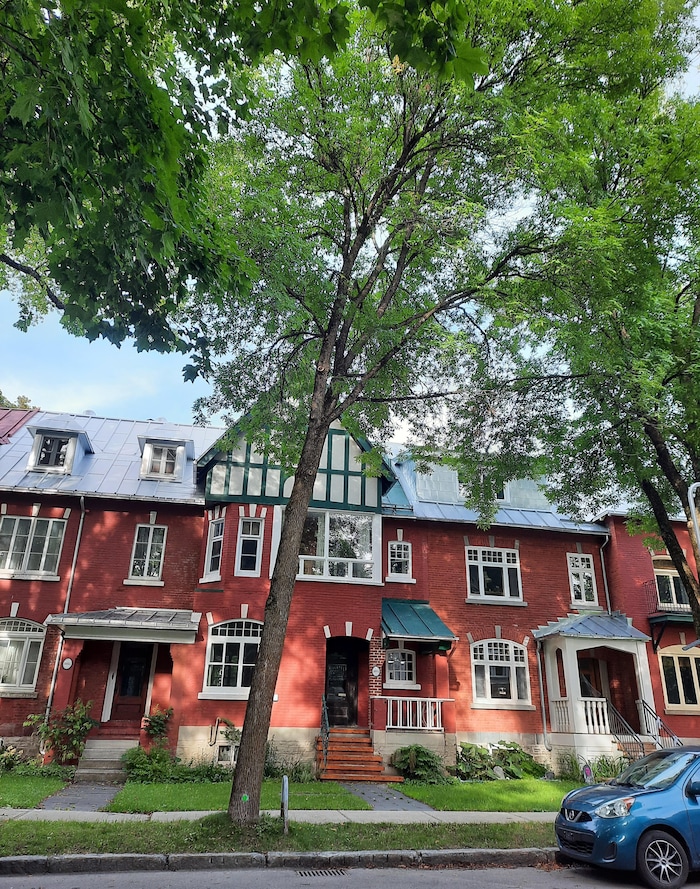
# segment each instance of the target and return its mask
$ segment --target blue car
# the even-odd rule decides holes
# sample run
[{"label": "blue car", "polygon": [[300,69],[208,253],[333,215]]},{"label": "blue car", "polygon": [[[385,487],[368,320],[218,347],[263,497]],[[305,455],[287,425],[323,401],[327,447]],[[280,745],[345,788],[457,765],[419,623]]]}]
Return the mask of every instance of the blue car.
[{"label": "blue car", "polygon": [[690,870],[700,870],[700,746],[685,746],[656,751],[633,763],[616,778],[606,783],[588,786],[573,791],[564,798],[555,822],[555,829],[559,850],[568,858],[598,866],[623,870],[635,870],[642,881],[653,889],[679,889],[686,881]]}]

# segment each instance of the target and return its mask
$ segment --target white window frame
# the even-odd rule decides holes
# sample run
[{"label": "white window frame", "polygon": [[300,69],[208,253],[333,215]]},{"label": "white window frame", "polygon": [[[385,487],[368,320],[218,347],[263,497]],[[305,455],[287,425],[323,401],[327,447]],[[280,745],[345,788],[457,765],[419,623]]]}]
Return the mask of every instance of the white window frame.
[{"label": "white window frame", "polygon": [[[385,579],[389,582],[415,582],[412,572],[412,544],[404,540],[393,540],[388,542],[388,559],[387,566],[388,572]],[[406,564],[406,572],[392,570],[396,564]]]},{"label": "white window frame", "polygon": [[[384,688],[391,689],[398,689],[421,690],[421,685],[417,683],[416,662],[416,652],[411,649],[406,648],[404,641],[399,641],[397,645],[385,650],[385,673]],[[396,672],[397,666],[399,675],[403,674],[406,678],[396,678]]]},{"label": "white window frame", "polygon": [[[570,587],[571,600],[575,605],[598,606],[598,597],[594,558],[591,554],[575,553],[567,553],[567,564]],[[586,583],[588,577],[591,581],[591,598],[587,598]]]},{"label": "white window frame", "polygon": [[[684,712],[696,714],[700,711],[700,653],[698,649],[683,650],[683,646],[677,645],[658,650],[659,667],[665,703],[666,712]],[[667,669],[669,660],[673,662],[674,669],[675,683],[678,695],[670,694],[667,682]],[[689,700],[694,695],[695,701]],[[679,700],[671,700],[677,696]]]},{"label": "white window frame", "polygon": [[[660,569],[654,568],[654,576],[657,594],[657,599],[659,610],[668,610],[690,612],[690,603],[688,598],[688,594],[677,571],[670,569]],[[671,602],[663,602],[661,598],[661,591],[659,585],[659,577],[669,578],[669,589],[672,600]]]},{"label": "white window frame", "polygon": [[[523,604],[523,596],[519,554],[519,550],[494,547],[485,547],[465,546],[467,574],[467,602],[494,602],[501,604]],[[503,591],[494,593],[488,590],[486,582],[487,571],[496,569],[501,571]],[[517,591],[515,595],[511,592],[515,580]],[[478,584],[478,590],[473,589],[475,576]]]},{"label": "white window frame", "polygon": [[[258,650],[263,627],[262,622],[246,619],[237,619],[210,625],[206,654],[202,692],[198,695],[199,699],[234,700],[247,700],[249,696],[250,684],[242,684],[249,678],[243,674],[246,668],[254,667],[257,660],[257,650],[254,664],[246,663],[241,655],[245,653],[245,646],[255,645]],[[227,647],[238,648],[238,659],[235,665],[236,675],[236,684],[224,685],[225,668],[235,667],[227,655]],[[215,675],[219,681],[215,683],[209,682]]]},{"label": "white window frame", "polygon": [[[46,633],[46,627],[31,621],[17,618],[0,619],[0,697],[6,695],[33,694],[35,690]],[[15,681],[9,682],[8,666],[13,669]],[[10,662],[10,653],[13,648],[14,653]]]},{"label": "white window frame", "polygon": [[[472,707],[486,709],[532,709],[528,659],[526,646],[508,640],[492,638],[472,643],[470,647],[473,697]],[[492,695],[493,684],[508,688],[509,694]],[[497,670],[505,671],[499,678]]]},{"label": "white window frame", "polygon": [[[145,443],[142,457],[140,475],[142,479],[158,480],[169,482],[181,482],[183,477],[185,460],[185,447],[183,443],[153,440]],[[172,472],[167,472],[168,459],[167,454],[168,450],[175,452]],[[158,468],[153,468],[154,461],[158,463]]]},{"label": "white window frame", "polygon": [[[5,558],[0,552],[0,577],[21,578],[40,578],[44,580],[59,580],[58,572],[65,533],[66,523],[65,519],[30,516],[2,515],[0,519],[0,542],[11,523],[13,529],[10,533],[9,544]],[[46,527],[46,532],[40,553],[33,552],[33,547],[38,538],[37,529]],[[22,550],[16,549],[20,529],[28,524],[25,545]],[[20,564],[10,567],[13,554],[22,556]],[[38,556],[40,560],[40,567],[29,567],[29,564]],[[53,552],[49,552],[49,544],[55,540],[59,541]]]},{"label": "white window frame", "polygon": [[[208,529],[204,568],[204,573],[199,582],[204,582],[221,580],[221,565],[223,557],[223,547],[225,531],[225,517],[223,514],[215,518],[210,519]],[[218,561],[217,567],[212,568],[212,564],[215,557]],[[220,529],[219,533],[216,532]]]},{"label": "white window frame", "polygon": [[[234,572],[236,576],[259,577],[263,545],[264,519],[260,517],[251,517],[241,516],[239,520]],[[251,557],[251,554],[254,558],[254,567],[250,569],[244,569],[241,564],[243,559]],[[255,542],[255,553],[244,552],[251,542]],[[251,530],[252,526],[257,526],[257,533],[253,534]]]},{"label": "white window frame", "polygon": [[[323,547],[323,553],[300,553],[297,579],[305,581],[325,581],[364,584],[379,583],[381,575],[381,515],[373,513],[349,512],[311,509],[308,514],[309,519],[315,517],[323,520],[323,527],[316,539]],[[364,520],[370,523],[370,553],[367,558],[357,558],[330,554],[331,522],[336,518],[342,520],[353,519]]]},{"label": "white window frame", "polygon": [[[77,435],[60,430],[52,431],[48,430],[36,433],[29,459],[28,466],[29,471],[62,474],[70,474],[74,462],[77,445]],[[46,440],[56,440],[56,444],[51,447],[52,462],[46,463],[40,463]],[[57,462],[59,442],[66,442],[62,462]]]},{"label": "white window frame", "polygon": [[[164,561],[167,538],[167,526],[143,523],[136,525],[132,549],[128,579],[124,581],[125,584],[150,585],[164,585],[162,578],[162,572]],[[137,549],[144,541],[139,541],[139,535],[143,530],[147,531],[146,549],[143,557],[144,567],[148,570],[153,559],[154,552],[160,545],[160,554],[157,565],[157,573],[152,575],[147,573],[140,574],[135,571]],[[154,541],[155,531],[162,532],[162,542]]]}]

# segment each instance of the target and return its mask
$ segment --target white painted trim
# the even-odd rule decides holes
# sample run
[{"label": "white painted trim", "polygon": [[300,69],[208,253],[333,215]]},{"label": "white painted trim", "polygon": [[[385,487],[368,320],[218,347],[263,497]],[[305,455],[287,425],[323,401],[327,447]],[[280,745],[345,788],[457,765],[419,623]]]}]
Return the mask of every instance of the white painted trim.
[{"label": "white painted trim", "polygon": [[116,681],[121,645],[121,641],[115,641],[113,645],[112,656],[106,686],[101,719],[102,723],[110,721],[116,685]]}]

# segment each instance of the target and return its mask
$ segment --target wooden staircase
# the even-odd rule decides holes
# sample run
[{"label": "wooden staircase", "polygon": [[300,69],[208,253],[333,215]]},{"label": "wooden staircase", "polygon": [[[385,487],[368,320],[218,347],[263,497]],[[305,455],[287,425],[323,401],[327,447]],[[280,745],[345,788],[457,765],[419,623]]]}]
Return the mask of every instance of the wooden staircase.
[{"label": "wooden staircase", "polygon": [[316,740],[316,762],[321,780],[330,780],[346,782],[358,781],[365,782],[403,782],[403,776],[385,774],[382,756],[374,753],[369,730],[361,728],[330,728],[328,750],[325,768],[323,764],[323,743],[320,735]]}]

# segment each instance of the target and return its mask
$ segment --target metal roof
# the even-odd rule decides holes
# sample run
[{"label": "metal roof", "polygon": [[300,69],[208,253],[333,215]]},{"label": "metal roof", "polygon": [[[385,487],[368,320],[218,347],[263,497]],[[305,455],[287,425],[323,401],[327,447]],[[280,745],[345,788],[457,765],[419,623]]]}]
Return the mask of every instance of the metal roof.
[{"label": "metal roof", "polygon": [[[80,495],[204,504],[204,493],[195,485],[194,461],[222,436],[224,430],[220,428],[168,423],[162,420],[128,420],[100,417],[89,414],[63,414],[51,412],[40,412],[31,417],[31,422],[15,432],[7,445],[0,448],[0,489],[41,493]],[[70,472],[45,472],[27,469],[34,440],[33,436],[43,430],[65,431],[77,436],[84,446],[76,452],[76,458]],[[155,443],[178,442],[185,446],[185,461],[182,479],[172,481],[141,477],[142,448],[147,440]]]},{"label": "metal roof", "polygon": [[[460,495],[454,472],[454,484],[450,487],[445,469],[441,468],[439,483],[432,487],[424,481],[417,485],[418,474],[412,460],[393,461],[392,466],[398,482],[383,500],[384,514],[404,516],[424,520],[478,525],[482,522],[477,511],[466,507]],[[505,527],[608,536],[608,530],[601,522],[578,522],[558,514],[553,509],[527,508],[513,504],[499,506],[491,523],[491,527]],[[400,486],[400,493],[394,489]]]},{"label": "metal roof", "polygon": [[619,612],[608,613],[604,612],[573,615],[571,614],[556,621],[552,621],[546,626],[541,626],[533,632],[533,636],[538,639],[555,635],[596,639],[622,640],[627,639],[643,641],[648,641],[651,637],[632,626],[627,616]]},{"label": "metal roof", "polygon": [[198,629],[201,614],[190,610],[117,607],[109,609],[79,613],[50,614],[44,622],[48,625],[60,626],[66,638],[81,639],[95,639],[132,641],[193,643]]},{"label": "metal roof", "polygon": [[417,641],[455,641],[458,637],[450,630],[433,610],[426,601],[395,599],[382,599],[382,631],[386,637],[396,639],[409,639]]},{"label": "metal roof", "polygon": [[0,408],[0,445],[8,444],[12,436],[30,419],[37,413],[36,409],[29,410]]}]

